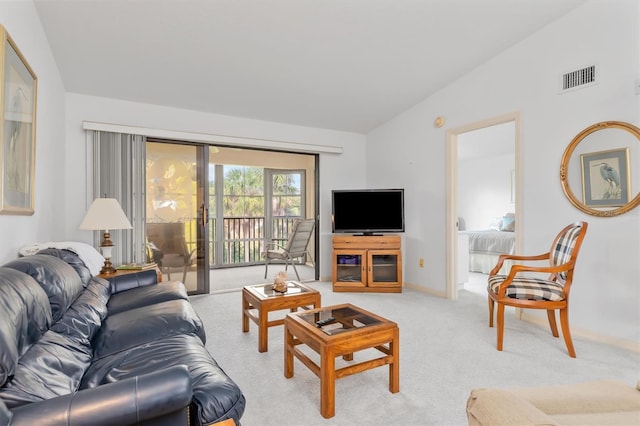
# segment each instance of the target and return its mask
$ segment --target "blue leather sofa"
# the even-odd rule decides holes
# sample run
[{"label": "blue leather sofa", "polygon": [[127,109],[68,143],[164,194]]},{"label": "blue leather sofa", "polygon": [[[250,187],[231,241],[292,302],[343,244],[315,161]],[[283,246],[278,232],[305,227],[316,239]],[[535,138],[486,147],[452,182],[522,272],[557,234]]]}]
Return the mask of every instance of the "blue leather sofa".
[{"label": "blue leather sofa", "polygon": [[238,425],[246,403],[240,388],[223,371],[205,348],[206,335],[199,317],[190,304],[183,284],[179,282],[157,284],[155,271],[143,271],[108,281],[92,276],[80,258],[70,250],[46,249],[33,256],[21,257],[0,266],[0,425],[175,425],[206,425],[232,418]]}]

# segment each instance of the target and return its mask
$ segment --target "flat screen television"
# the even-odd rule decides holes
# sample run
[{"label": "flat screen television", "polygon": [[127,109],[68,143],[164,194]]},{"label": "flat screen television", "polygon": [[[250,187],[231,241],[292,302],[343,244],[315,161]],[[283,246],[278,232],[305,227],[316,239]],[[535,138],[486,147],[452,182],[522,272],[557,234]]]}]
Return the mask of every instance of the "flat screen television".
[{"label": "flat screen television", "polygon": [[404,189],[363,189],[359,190],[332,190],[332,232],[337,233],[347,233],[369,235],[380,233],[391,233],[404,232],[405,228],[404,213]]}]

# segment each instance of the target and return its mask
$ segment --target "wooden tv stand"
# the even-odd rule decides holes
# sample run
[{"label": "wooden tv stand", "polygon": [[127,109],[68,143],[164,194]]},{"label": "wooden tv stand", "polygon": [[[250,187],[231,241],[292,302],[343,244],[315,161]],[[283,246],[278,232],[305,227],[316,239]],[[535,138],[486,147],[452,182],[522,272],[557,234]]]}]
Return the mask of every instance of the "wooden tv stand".
[{"label": "wooden tv stand", "polygon": [[338,292],[394,292],[398,293],[402,291],[402,265],[401,242],[400,236],[395,235],[375,236],[341,236],[333,236],[333,246],[332,257],[333,271],[332,275],[333,291]]}]

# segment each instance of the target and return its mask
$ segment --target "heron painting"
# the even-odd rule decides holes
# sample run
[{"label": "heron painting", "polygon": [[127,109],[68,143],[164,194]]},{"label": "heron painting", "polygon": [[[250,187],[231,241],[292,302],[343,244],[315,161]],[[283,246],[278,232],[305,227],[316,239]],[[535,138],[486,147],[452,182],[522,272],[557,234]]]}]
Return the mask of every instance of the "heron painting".
[{"label": "heron painting", "polygon": [[0,113],[2,120],[0,135],[0,169],[2,173],[0,177],[0,214],[11,214],[30,215],[34,213],[35,144],[37,77],[32,70],[5,29],[0,24],[0,58],[4,66],[0,71],[0,93],[4,93],[0,106]]},{"label": "heron painting", "polygon": [[620,179],[619,174],[615,168],[605,162],[600,162],[602,163],[593,164],[590,166],[599,168],[600,174],[605,183],[605,188],[601,198],[606,200],[613,199],[620,199],[621,197]]},{"label": "heron painting", "polygon": [[584,154],[581,155],[582,165],[583,191],[583,201],[585,205],[607,207],[613,207],[623,205],[628,202],[629,190],[629,161],[628,148]]}]

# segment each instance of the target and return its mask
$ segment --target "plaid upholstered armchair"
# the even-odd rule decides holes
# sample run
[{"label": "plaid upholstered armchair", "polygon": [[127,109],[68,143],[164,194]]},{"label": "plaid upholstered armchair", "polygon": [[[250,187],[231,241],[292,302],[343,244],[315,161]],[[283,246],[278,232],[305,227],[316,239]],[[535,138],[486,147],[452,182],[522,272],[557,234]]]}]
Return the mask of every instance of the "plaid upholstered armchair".
[{"label": "plaid upholstered armchair", "polygon": [[[559,337],[556,322],[555,309],[559,310],[560,322],[564,339],[569,355],[575,359],[575,352],[570,333],[568,315],[569,295],[572,283],[577,256],[588,226],[587,222],[576,222],[565,227],[555,238],[548,252],[535,256],[501,255],[497,264],[489,274],[488,283],[489,326],[493,327],[494,304],[497,304],[497,351],[503,350],[504,317],[505,305],[519,308],[542,309],[546,310],[550,327],[554,337]],[[510,260],[523,263],[512,265],[507,276],[498,274],[505,260]],[[525,261],[548,261],[548,266],[534,266],[526,265]],[[541,273],[546,275],[541,277]]]}]

